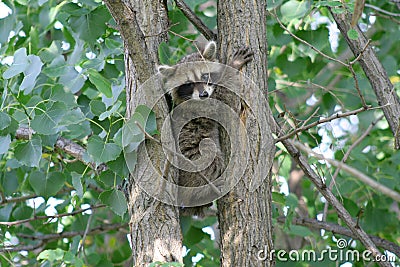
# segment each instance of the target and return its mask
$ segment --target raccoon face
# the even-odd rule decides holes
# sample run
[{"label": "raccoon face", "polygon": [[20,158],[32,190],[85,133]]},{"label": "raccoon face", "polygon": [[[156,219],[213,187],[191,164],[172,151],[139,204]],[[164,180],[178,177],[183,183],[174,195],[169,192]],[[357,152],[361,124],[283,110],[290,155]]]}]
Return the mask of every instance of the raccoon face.
[{"label": "raccoon face", "polygon": [[214,85],[208,82],[208,75],[207,74],[203,75],[201,80],[205,82],[193,82],[189,81],[186,83],[181,85],[173,90],[172,93],[174,101],[178,104],[186,100],[191,99],[199,100],[201,99],[205,99],[209,97],[213,94],[215,87]]}]

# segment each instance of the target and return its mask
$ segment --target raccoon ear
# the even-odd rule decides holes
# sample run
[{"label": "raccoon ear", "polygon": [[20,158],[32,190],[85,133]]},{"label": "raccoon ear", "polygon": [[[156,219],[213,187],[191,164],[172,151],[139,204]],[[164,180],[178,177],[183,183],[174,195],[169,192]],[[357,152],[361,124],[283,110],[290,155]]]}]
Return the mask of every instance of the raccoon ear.
[{"label": "raccoon ear", "polygon": [[210,41],[206,46],[203,53],[202,54],[205,59],[210,60],[214,60],[216,56],[216,43],[214,41]]},{"label": "raccoon ear", "polygon": [[176,69],[167,65],[161,65],[157,67],[158,73],[160,73],[164,75],[168,75],[172,74],[175,70]]}]

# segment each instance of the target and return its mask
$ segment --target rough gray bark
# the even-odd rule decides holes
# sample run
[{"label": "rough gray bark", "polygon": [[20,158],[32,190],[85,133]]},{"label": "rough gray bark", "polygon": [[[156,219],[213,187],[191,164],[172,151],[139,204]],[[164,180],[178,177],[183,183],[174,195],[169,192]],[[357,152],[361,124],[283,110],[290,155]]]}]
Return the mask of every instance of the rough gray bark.
[{"label": "rough gray bark", "polygon": [[[127,94],[127,118],[132,115],[137,105],[145,103],[148,98],[143,90],[140,90],[140,86],[155,73],[158,56],[158,48],[161,42],[167,40],[167,31],[168,27],[167,8],[163,0],[156,1],[152,0],[137,1],[131,0],[129,1],[106,1],[107,6],[118,25],[125,47],[126,86]],[[145,266],[154,261],[168,262],[175,261],[182,262],[182,239],[179,222],[179,213],[176,207],[164,204],[145,193],[136,183],[134,179],[144,179],[148,181],[158,175],[148,163],[143,163],[147,154],[142,144],[138,152],[138,161],[134,172],[129,180],[130,188],[128,203],[128,208],[130,215],[130,233],[132,244],[132,250],[133,266]],[[153,142],[149,141],[145,145],[158,169],[163,169],[165,160],[161,147]],[[153,109],[157,117],[157,126],[161,130],[161,124],[169,112],[165,101],[161,101]]]},{"label": "rough gray bark", "polygon": [[[257,128],[257,122],[245,105],[229,94],[221,94],[220,98],[223,102],[227,103],[238,113],[244,124],[252,147],[247,168],[243,177],[232,191],[218,201],[218,215],[220,227],[221,245],[221,266],[274,266],[273,258],[262,261],[258,258],[258,253],[263,250],[263,253],[268,253],[273,249],[272,234],[271,187],[270,173],[258,189],[252,193],[249,186],[254,178],[254,167],[261,153]],[[226,63],[235,49],[247,45],[254,53],[254,59],[244,69],[244,73],[262,89],[266,97],[267,91],[267,49],[265,1],[218,1],[218,42],[220,53],[220,63]],[[271,135],[267,155],[262,163],[266,166],[271,165],[275,150]],[[258,99],[251,92],[247,92],[251,101],[248,106],[260,105]],[[225,152],[229,153],[229,141],[226,136],[222,136]]]},{"label": "rough gray bark", "polygon": [[368,46],[364,51],[368,41],[363,32],[356,25],[355,29],[358,33],[359,38],[355,40],[350,39],[347,35],[348,30],[351,29],[350,23],[351,19],[349,13],[337,14],[330,12],[336,22],[338,27],[350,48],[355,56],[358,56],[362,53],[359,59],[359,62],[367,77],[376,95],[378,102],[382,109],[392,131],[395,139],[395,148],[400,150],[400,100],[396,93],[392,84],[382,64],[379,60],[372,46]]}]

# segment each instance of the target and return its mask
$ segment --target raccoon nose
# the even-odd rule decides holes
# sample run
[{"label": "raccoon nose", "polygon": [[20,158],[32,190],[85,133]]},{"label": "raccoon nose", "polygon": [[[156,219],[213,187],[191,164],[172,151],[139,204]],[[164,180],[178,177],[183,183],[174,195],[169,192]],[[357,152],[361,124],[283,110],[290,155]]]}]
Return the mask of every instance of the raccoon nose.
[{"label": "raccoon nose", "polygon": [[199,97],[202,98],[207,98],[209,96],[208,92],[204,90],[204,91],[199,94]]}]

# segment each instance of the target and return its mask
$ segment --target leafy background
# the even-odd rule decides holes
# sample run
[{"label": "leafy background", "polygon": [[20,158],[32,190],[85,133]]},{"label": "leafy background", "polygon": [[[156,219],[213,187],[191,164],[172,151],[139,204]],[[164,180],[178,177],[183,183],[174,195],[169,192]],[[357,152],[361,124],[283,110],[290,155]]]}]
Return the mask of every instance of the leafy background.
[{"label": "leafy background", "polygon": [[[63,262],[69,266],[123,266],[129,262],[131,252],[126,235],[128,231],[125,197],[119,186],[129,172],[124,160],[122,130],[137,132],[135,128],[123,128],[125,110],[124,67],[122,42],[106,7],[99,1],[2,1],[1,9],[10,8],[10,14],[0,19],[0,89],[0,260],[1,266],[58,266]],[[269,69],[269,101],[275,116],[282,126],[290,128],[325,117],[362,107],[351,73],[342,66],[333,64],[310,48],[287,34],[273,17],[268,16]],[[395,191],[399,192],[400,152],[393,150],[393,137],[386,121],[379,119],[383,112],[378,109],[364,112],[315,127],[296,136],[300,141],[334,159],[341,160],[354,142],[376,121],[369,133],[351,152],[345,163],[354,167]],[[296,217],[321,218],[326,204],[311,182],[301,175],[293,186],[293,177],[299,171],[283,147],[278,143],[274,173],[274,208],[276,249],[309,249],[322,250],[328,246],[335,247],[339,235],[290,224],[290,219]],[[334,29],[327,7],[332,7],[337,12],[346,12],[339,1],[272,1],[268,2],[268,10],[275,13],[290,31],[331,57],[349,60],[354,59],[343,39]],[[356,218],[363,209],[359,224],[367,233],[400,244],[399,204],[343,171],[339,171],[333,190],[349,212]],[[400,90],[399,65],[400,36],[399,19],[367,6],[359,22],[368,35],[398,94]],[[183,217],[181,223],[187,255],[184,259],[185,266],[215,266],[219,265],[218,234],[215,215],[203,219]],[[158,47],[161,64],[174,64],[184,55],[196,50],[188,39],[205,41],[173,3],[168,2],[171,22],[170,41]],[[210,29],[216,29],[216,2],[207,0],[197,1],[191,0],[186,2]],[[377,107],[378,103],[362,70],[354,65],[359,84],[367,104]],[[328,163],[309,158],[314,167],[329,184],[335,171]],[[81,159],[72,156],[58,142],[71,140],[86,150]],[[396,5],[389,1],[371,1],[367,4],[393,13],[400,12]],[[140,121],[149,133],[155,134],[154,115]],[[326,220],[341,225],[335,210],[327,206]],[[278,262],[276,266],[310,266],[309,263]],[[151,112],[141,106],[136,116],[146,117]],[[354,246],[350,249],[364,250],[360,243],[345,237]],[[314,262],[311,266],[338,266],[331,262]],[[350,265],[340,262],[344,266],[365,266],[365,262],[355,262]],[[351,12],[354,5],[353,1],[345,1]],[[138,134],[136,142],[140,143],[145,136]],[[287,219],[283,223],[279,220],[284,214]]]}]

